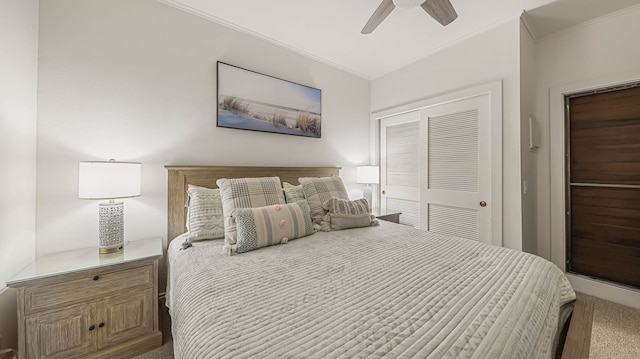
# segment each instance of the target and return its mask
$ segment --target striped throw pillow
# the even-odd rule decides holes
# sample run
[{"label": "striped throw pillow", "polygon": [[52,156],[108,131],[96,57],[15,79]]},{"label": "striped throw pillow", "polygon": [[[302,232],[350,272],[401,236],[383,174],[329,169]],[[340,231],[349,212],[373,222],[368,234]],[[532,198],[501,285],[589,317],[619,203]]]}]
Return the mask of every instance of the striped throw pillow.
[{"label": "striped throw pillow", "polygon": [[279,177],[264,177],[260,178],[218,179],[216,182],[220,190],[224,216],[225,244],[236,244],[236,226],[235,221],[230,214],[237,208],[252,208],[278,204],[285,204],[285,200]]},{"label": "striped throw pillow", "polygon": [[320,224],[325,211],[323,208],[324,203],[333,197],[349,200],[348,193],[341,178],[338,175],[333,177],[307,177],[299,178],[299,182],[302,186],[305,198],[309,203],[311,210],[311,216],[315,224]]},{"label": "striped throw pillow", "polygon": [[378,225],[378,221],[371,212],[368,203],[366,199],[360,199],[352,201],[342,199],[333,197],[324,203],[323,208],[328,212],[322,217],[321,228],[322,231],[329,231]]},{"label": "striped throw pillow", "polygon": [[303,237],[314,233],[313,226],[310,215],[310,209],[308,203],[303,200],[291,204],[267,206],[256,208],[242,208],[234,210],[232,216],[235,220],[237,228],[237,237],[235,249],[235,253],[242,253],[264,247],[287,242],[292,239]]},{"label": "striped throw pillow", "polygon": [[198,186],[188,185],[188,211],[186,225],[189,240],[194,241],[212,239],[220,239],[224,238],[224,218],[221,198],[219,189],[212,189]]}]

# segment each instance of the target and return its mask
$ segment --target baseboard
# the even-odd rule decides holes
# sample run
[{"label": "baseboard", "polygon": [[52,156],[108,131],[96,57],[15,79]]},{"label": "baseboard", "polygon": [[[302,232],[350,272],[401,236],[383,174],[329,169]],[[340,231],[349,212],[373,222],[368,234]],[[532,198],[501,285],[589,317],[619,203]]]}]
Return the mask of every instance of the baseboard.
[{"label": "baseboard", "polygon": [[2,346],[0,349],[13,348],[17,348],[17,291],[12,288],[4,287],[6,288],[0,289],[0,334],[2,337]]},{"label": "baseboard", "polygon": [[580,292],[589,295],[630,307],[640,309],[640,290],[635,290],[628,287],[619,286],[609,282],[606,282],[583,276],[572,273],[566,273],[566,275],[576,292]]}]

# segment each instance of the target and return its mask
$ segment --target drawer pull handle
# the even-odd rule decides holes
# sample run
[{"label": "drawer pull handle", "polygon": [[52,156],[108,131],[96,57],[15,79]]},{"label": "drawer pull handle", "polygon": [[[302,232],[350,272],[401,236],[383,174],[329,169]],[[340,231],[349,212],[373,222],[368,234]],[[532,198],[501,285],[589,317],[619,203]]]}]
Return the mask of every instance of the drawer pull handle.
[{"label": "drawer pull handle", "polygon": [[102,322],[98,325],[100,328],[104,327],[105,323],[103,322]]},{"label": "drawer pull handle", "polygon": [[93,331],[95,329],[95,325],[91,325],[89,328],[89,331]]},{"label": "drawer pull handle", "polygon": [[99,276],[94,276],[93,279],[95,281],[97,281],[99,278]]}]

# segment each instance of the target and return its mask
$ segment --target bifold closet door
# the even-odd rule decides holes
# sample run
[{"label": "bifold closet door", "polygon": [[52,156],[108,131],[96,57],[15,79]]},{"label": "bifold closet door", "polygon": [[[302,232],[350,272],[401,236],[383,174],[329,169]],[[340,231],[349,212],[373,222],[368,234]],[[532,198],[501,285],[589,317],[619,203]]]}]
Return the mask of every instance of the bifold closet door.
[{"label": "bifold closet door", "polygon": [[423,167],[421,201],[426,210],[423,211],[423,221],[430,232],[475,240],[492,244],[491,231],[491,130],[491,103],[489,94],[485,94],[423,109],[421,116],[426,123],[427,137],[424,152],[426,166]]},{"label": "bifold closet door", "polygon": [[414,111],[381,119],[380,125],[381,207],[402,211],[401,222],[435,233],[492,243],[491,222],[491,101],[489,93],[430,106]]},{"label": "bifold closet door", "polygon": [[567,206],[570,210],[568,214],[567,271],[608,280],[640,288],[640,86],[567,97],[568,121],[568,189]]},{"label": "bifold closet door", "polygon": [[380,188],[381,208],[401,211],[400,223],[419,228],[422,228],[421,217],[420,194],[421,175],[420,152],[421,145],[425,140],[424,122],[420,122],[420,111],[414,111],[393,116],[382,119],[380,123],[380,146],[381,150],[380,163],[381,169]]}]

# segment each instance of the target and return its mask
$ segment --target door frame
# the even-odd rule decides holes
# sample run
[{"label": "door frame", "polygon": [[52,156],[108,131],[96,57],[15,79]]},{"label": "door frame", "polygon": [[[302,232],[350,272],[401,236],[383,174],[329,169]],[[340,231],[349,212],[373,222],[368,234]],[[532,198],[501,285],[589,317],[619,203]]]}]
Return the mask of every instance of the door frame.
[{"label": "door frame", "polygon": [[565,201],[567,193],[566,189],[565,136],[567,135],[565,127],[565,96],[609,87],[622,86],[640,81],[640,72],[636,72],[619,74],[562,85],[551,87],[549,93],[549,154],[550,188],[549,194],[550,234],[549,238],[550,258],[566,275],[575,290],[632,307],[640,308],[640,291],[621,285],[573,273],[566,273],[566,216],[567,210]]},{"label": "door frame", "polygon": [[[432,97],[374,112],[370,115],[370,156],[372,163],[378,165],[380,161],[380,119],[409,112],[488,94],[491,102],[491,199],[491,231],[492,235],[491,244],[499,246],[503,245],[503,210],[502,149],[502,116],[503,112],[502,103],[502,81],[496,81]],[[374,197],[374,202],[379,201],[379,190]]]}]

